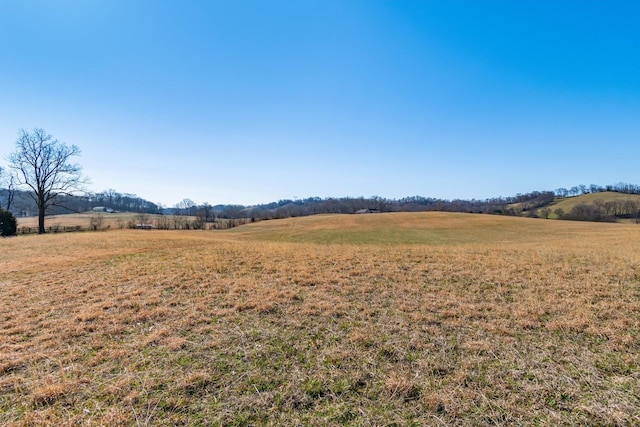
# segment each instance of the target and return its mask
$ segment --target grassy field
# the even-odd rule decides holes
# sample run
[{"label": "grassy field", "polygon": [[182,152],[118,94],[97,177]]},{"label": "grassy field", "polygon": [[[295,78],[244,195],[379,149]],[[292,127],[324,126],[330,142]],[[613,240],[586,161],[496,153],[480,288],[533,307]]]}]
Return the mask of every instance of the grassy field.
[{"label": "grassy field", "polygon": [[[128,212],[106,213],[105,212],[88,212],[47,216],[45,220],[45,228],[47,232],[54,232],[98,230],[103,231],[113,229],[135,228],[135,224],[148,223],[154,228],[158,228],[161,223],[163,229],[191,229],[198,217],[192,216],[180,216],[152,214],[143,214]],[[18,217],[18,234],[38,233],[38,216]],[[233,220],[218,219],[214,222],[209,222],[201,225],[201,229],[229,228],[229,222]],[[245,223],[249,220],[235,220],[237,224]]]},{"label": "grassy field", "polygon": [[309,217],[260,222],[226,231],[155,231],[113,230],[108,232],[35,235],[0,240],[0,425],[274,425],[636,425],[640,423],[640,226],[624,224],[578,223],[480,215],[425,213]]},{"label": "grassy field", "polygon": [[[91,217],[98,217],[102,218],[100,228],[120,229],[127,228],[129,222],[139,222],[137,218],[139,214],[126,212],[122,213],[83,212],[81,213],[58,215],[47,216],[45,222],[45,227],[79,227],[84,230],[91,229]],[[38,216],[31,216],[29,217],[21,217],[17,219],[19,228],[23,227],[38,228]],[[156,215],[146,215],[149,222],[154,222],[158,216]]]}]

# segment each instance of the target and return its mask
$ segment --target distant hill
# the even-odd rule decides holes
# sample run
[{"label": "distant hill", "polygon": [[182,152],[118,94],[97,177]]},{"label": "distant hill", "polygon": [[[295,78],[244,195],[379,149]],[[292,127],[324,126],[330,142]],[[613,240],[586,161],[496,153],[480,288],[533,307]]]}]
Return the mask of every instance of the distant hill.
[{"label": "distant hill", "polygon": [[637,215],[640,208],[640,194],[629,194],[610,191],[585,194],[571,197],[557,197],[550,203],[534,210],[535,216],[543,217],[547,217],[551,219],[576,219],[595,220],[592,218],[579,218],[585,215],[589,216],[598,215],[603,220],[609,221],[616,220],[634,220]]},{"label": "distant hill", "polygon": [[[119,193],[113,190],[109,190],[99,193],[90,193],[78,196],[62,195],[56,200],[56,204],[51,206],[47,210],[47,215],[58,215],[87,212],[96,207],[102,207],[109,210],[126,212],[145,213],[153,214],[160,213],[161,210],[159,206],[133,194],[125,193]],[[14,190],[13,197],[13,202],[10,210],[18,217],[27,217],[37,215],[37,206],[30,191]],[[8,198],[8,190],[0,187],[0,207],[6,207]]]},{"label": "distant hill", "polygon": [[568,212],[577,205],[583,203],[591,204],[601,202],[613,202],[618,203],[632,200],[636,202],[640,202],[640,195],[636,194],[627,194],[615,192],[604,192],[600,193],[596,193],[586,194],[573,197],[557,198],[548,206],[554,209],[560,208]]},{"label": "distant hill", "polygon": [[[92,211],[98,207],[107,212],[126,212],[177,217],[193,217],[199,224],[188,224],[198,229],[203,224],[215,223],[219,219],[229,220],[228,224],[324,214],[352,214],[358,212],[423,212],[430,211],[472,213],[594,221],[638,221],[640,217],[640,186],[626,183],[605,186],[591,185],[579,185],[569,189],[559,188],[553,191],[538,191],[506,197],[498,197],[480,200],[446,199],[418,196],[412,196],[399,199],[388,199],[378,196],[366,197],[331,197],[327,198],[313,197],[292,200],[286,199],[259,205],[198,204],[189,199],[184,199],[172,208],[166,208],[143,199],[133,194],[121,193],[111,190],[79,196],[61,196],[56,206],[51,206],[47,211],[48,216]],[[11,210],[17,217],[32,217],[37,211],[34,201],[26,191],[16,191]],[[8,190],[0,188],[0,206],[6,206]],[[170,228],[165,224],[170,221],[160,218],[155,221],[163,225],[158,228]],[[182,225],[174,228],[187,227]]]}]

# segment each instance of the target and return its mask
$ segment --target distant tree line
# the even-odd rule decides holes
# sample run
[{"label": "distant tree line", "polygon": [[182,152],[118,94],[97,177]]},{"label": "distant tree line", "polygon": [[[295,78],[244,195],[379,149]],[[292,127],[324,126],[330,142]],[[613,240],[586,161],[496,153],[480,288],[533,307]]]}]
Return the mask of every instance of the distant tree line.
[{"label": "distant tree line", "polygon": [[85,205],[87,206],[87,210],[101,206],[112,209],[116,211],[121,211],[152,214],[161,213],[162,209],[159,205],[146,200],[134,194],[126,193],[120,193],[112,189],[109,189],[102,192],[88,194],[83,196]]},{"label": "distant tree line", "polygon": [[[321,214],[350,214],[365,209],[378,212],[401,212],[438,211],[516,215],[524,210],[543,205],[553,200],[553,192],[535,192],[508,197],[503,197],[480,200],[473,199],[469,200],[458,199],[450,200],[418,196],[407,197],[400,199],[389,199],[376,196],[367,198],[363,197],[322,198],[316,197],[295,200],[285,199],[270,203],[250,206],[231,204],[212,205],[208,203],[198,204],[189,199],[184,199],[172,208],[166,208],[129,193],[121,193],[111,189],[100,192],[76,196],[59,196],[59,203],[49,208],[47,214],[51,215],[75,212],[85,212],[97,207],[104,207],[110,210],[154,214],[195,217],[203,222],[211,222],[217,219],[252,219],[257,220],[274,219]],[[37,207],[26,191],[13,190],[11,210],[18,216],[30,216],[35,214]],[[0,188],[0,205],[8,196],[8,191]],[[513,204],[520,204],[519,208],[508,207]]]},{"label": "distant tree line", "polygon": [[640,223],[640,201],[630,199],[624,200],[607,200],[597,199],[590,203],[581,203],[573,207],[569,212],[565,213],[560,209],[555,212],[558,219],[581,221],[610,222],[615,222],[619,219],[634,219],[636,223]]},{"label": "distant tree line", "polygon": [[[412,212],[437,211],[514,215],[518,215],[525,208],[529,209],[545,205],[554,199],[554,193],[549,191],[543,192],[536,191],[525,194],[518,194],[512,197],[503,197],[480,200],[473,199],[469,200],[458,199],[450,200],[418,196],[414,196],[397,199],[389,199],[376,196],[368,198],[361,197],[325,198],[313,197],[295,200],[286,199],[271,203],[252,206],[232,205],[219,205],[212,207],[218,218],[252,218],[256,220],[274,219],[321,214],[351,214],[364,210],[375,212]],[[512,204],[520,204],[520,208],[512,208]]]},{"label": "distant tree line", "polygon": [[[144,225],[144,215],[153,214],[171,215],[173,220],[160,220],[157,228],[216,228],[216,220],[221,219],[226,224],[238,224],[250,221],[323,214],[350,214],[360,212],[401,212],[438,211],[530,216],[548,218],[553,214],[560,219],[599,221],[614,221],[620,218],[640,218],[640,204],[634,200],[612,201],[597,200],[589,204],[579,204],[567,212],[557,209],[552,212],[549,206],[556,197],[562,198],[602,192],[613,192],[640,195],[640,186],[621,182],[613,185],[579,185],[569,188],[559,188],[554,191],[538,191],[507,197],[498,197],[481,200],[445,199],[417,196],[393,199],[375,196],[367,198],[361,197],[285,199],[270,203],[251,206],[198,204],[190,199],[185,199],[168,209],[132,194],[118,192],[112,189],[96,193],[87,193],[84,188],[87,181],[81,174],[81,167],[71,161],[81,153],[77,146],[62,143],[41,129],[35,127],[32,131],[20,130],[16,142],[16,150],[7,157],[9,169],[0,167],[0,209],[2,225],[13,224],[12,217],[39,215],[39,233],[44,233],[44,215],[49,215],[89,211],[102,206],[106,212],[122,211],[139,213],[141,217],[135,225]],[[91,225],[96,229],[100,227],[98,223]]]},{"label": "distant tree line", "polygon": [[[89,193],[82,195],[61,195],[57,197],[56,205],[47,207],[46,215],[53,215],[85,212],[91,210],[96,207],[104,207],[116,211],[157,214],[162,212],[162,208],[156,204],[148,201],[133,194],[127,193],[120,193],[113,190],[109,190],[99,193]],[[9,210],[17,216],[32,216],[38,214],[37,206],[28,191],[18,190],[14,190],[10,193],[13,199]],[[0,190],[0,206],[6,206],[5,202],[9,196],[9,191],[4,188]]]},{"label": "distant tree line", "polygon": [[564,188],[559,188],[555,190],[555,194],[559,197],[571,197],[580,195],[604,192],[614,192],[628,194],[640,194],[640,185],[638,185],[620,182],[620,183],[610,185],[602,186],[594,184],[588,185],[580,185],[572,187],[568,189]]},{"label": "distant tree line", "polygon": [[[640,201],[631,199],[621,200],[610,200],[596,199],[591,203],[581,203],[573,207],[569,212],[565,212],[560,209],[553,211],[558,219],[581,221],[610,222],[615,222],[619,219],[634,219],[636,223],[640,223]],[[631,195],[640,195],[640,185],[618,182],[620,183],[603,186],[592,184],[588,186],[584,185],[575,186],[568,189],[564,188],[559,188],[555,190],[556,196],[560,198],[607,192],[613,192]],[[543,215],[548,215],[551,211],[548,209]]]},{"label": "distant tree line", "polygon": [[[601,192],[615,192],[627,194],[640,194],[640,186],[625,183],[611,185],[578,185],[568,189],[559,188],[554,191],[535,191],[508,197],[497,197],[480,200],[446,199],[418,196],[390,199],[377,196],[329,198],[312,197],[301,199],[284,199],[274,202],[249,206],[233,204],[212,205],[208,203],[198,204],[187,197],[169,209],[129,193],[121,193],[111,189],[100,192],[80,195],[59,195],[56,205],[47,207],[47,215],[89,211],[99,206],[112,211],[134,212],[142,214],[161,214],[166,218],[158,221],[158,228],[173,229],[202,229],[226,227],[251,221],[275,219],[322,214],[351,214],[365,210],[369,212],[415,212],[438,211],[538,217],[547,218],[554,214],[557,219],[596,221],[614,221],[620,218],[634,218],[638,221],[640,214],[640,203],[633,200],[596,200],[590,204],[579,204],[566,213],[560,209],[553,210],[547,206],[556,198],[570,197]],[[4,188],[0,188],[0,208],[5,207],[17,216],[29,216],[37,214],[37,206],[28,191],[17,190],[4,179]]]}]

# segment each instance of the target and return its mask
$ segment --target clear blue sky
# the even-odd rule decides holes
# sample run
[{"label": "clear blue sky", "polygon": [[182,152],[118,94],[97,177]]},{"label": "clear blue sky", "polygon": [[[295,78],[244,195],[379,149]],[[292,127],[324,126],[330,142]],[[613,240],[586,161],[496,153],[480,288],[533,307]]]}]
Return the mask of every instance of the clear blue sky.
[{"label": "clear blue sky", "polygon": [[170,206],[187,197],[197,202],[254,204],[288,198],[377,195],[391,198],[418,195],[447,198],[482,198],[585,184],[640,183],[640,1],[331,0],[230,0],[226,1],[110,0],[0,0],[0,159],[13,151],[19,128],[41,127],[62,141],[79,146],[83,155],[78,159],[95,192],[111,188]]}]

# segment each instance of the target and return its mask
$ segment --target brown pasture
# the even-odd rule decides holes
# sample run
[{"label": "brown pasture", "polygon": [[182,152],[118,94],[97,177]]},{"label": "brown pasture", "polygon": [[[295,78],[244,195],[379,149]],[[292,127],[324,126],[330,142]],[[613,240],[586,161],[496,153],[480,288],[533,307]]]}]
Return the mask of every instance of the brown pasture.
[{"label": "brown pasture", "polygon": [[640,225],[580,223],[459,214],[425,213],[311,217],[259,222],[227,231],[144,231],[128,230],[23,236],[0,241],[0,425],[218,425],[223,426],[328,425],[640,425]]}]

